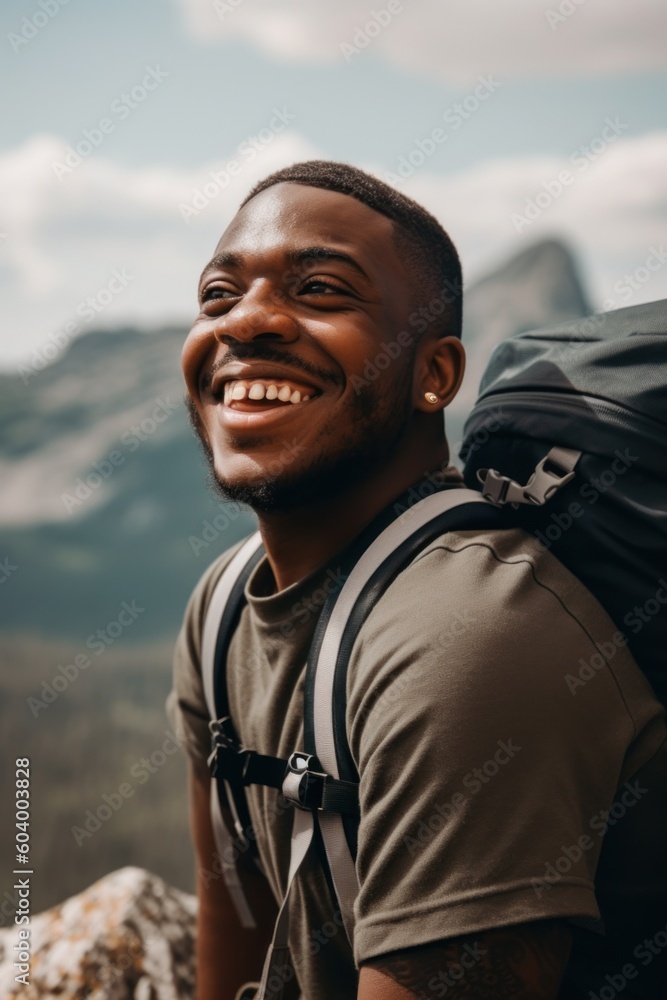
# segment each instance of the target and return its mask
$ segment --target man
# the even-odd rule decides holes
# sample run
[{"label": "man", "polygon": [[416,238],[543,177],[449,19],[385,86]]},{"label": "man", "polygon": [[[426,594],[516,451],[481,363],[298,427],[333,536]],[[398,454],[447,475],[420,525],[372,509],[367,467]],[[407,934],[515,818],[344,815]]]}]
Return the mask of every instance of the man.
[{"label": "man", "polygon": [[[623,977],[624,997],[661,995],[636,989],[643,969],[634,946],[667,924],[653,888],[667,882],[659,836],[664,830],[665,725],[662,710],[626,648],[573,698],[563,679],[581,659],[586,663],[615,627],[594,598],[534,538],[519,530],[447,532],[426,548],[377,601],[354,646],[349,663],[347,733],[361,780],[354,951],[347,939],[317,851],[312,850],[299,874],[291,910],[291,950],[296,976],[285,989],[308,1000],[402,1000],[412,997],[557,999],[608,995],[607,975]],[[228,653],[228,684],[232,719],[243,746],[283,758],[303,745],[303,672],[315,625],[342,552],[372,519],[411,486],[439,479],[445,489],[462,485],[450,463],[442,413],[459,388],[464,370],[459,261],[448,235],[423,208],[364,173],[346,165],[314,161],[279,171],[253,189],[228,227],[200,281],[200,311],[182,352],[190,415],[222,494],[255,510],[266,552],[246,585],[246,603]],[[262,868],[242,854],[238,870],[258,926],[244,930],[232,906],[216,854],[209,813],[208,718],[201,680],[201,631],[208,598],[235,548],[214,561],[192,595],[176,650],[170,717],[191,740],[191,816],[198,866],[198,1000],[231,1000],[244,980],[258,980],[277,908],[286,888],[292,811],[271,787],[248,786],[247,797]],[[656,953],[647,972],[655,977],[661,957]]]}]

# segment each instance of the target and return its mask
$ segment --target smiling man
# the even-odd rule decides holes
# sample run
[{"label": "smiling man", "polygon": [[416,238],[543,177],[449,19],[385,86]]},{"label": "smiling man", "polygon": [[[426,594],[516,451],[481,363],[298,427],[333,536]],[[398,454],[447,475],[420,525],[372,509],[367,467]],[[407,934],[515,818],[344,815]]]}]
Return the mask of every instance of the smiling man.
[{"label": "smiling man", "polygon": [[[295,972],[284,975],[285,994],[306,1000],[403,1000],[418,997],[564,1000],[599,985],[631,933],[623,922],[628,902],[640,881],[649,884],[643,849],[634,849],[635,880],[628,891],[622,841],[593,835],[591,821],[637,778],[630,818],[618,827],[631,844],[654,848],[641,815],[665,735],[661,709],[626,648],[617,650],[613,672],[603,671],[575,699],[563,676],[615,627],[588,591],[521,529],[448,531],[430,543],[382,594],[362,627],[350,654],[346,716],[349,748],[360,776],[357,880],[352,943],[345,931],[321,851],[311,846],[290,898],[290,951]],[[375,516],[425,481],[451,491],[463,486],[450,462],[442,411],[457,393],[464,369],[457,251],[439,223],[422,208],[369,175],[347,165],[313,161],[271,175],[251,191],[222,237],[199,283],[200,312],[182,351],[190,414],[216,483],[224,498],[247,504],[258,516],[264,552],[245,585],[245,603],[229,647],[226,670],[231,718],[242,745],[281,759],[302,747],[305,662],[326,595],[338,579],[342,556]],[[176,649],[174,687],[168,703],[173,724],[189,739],[191,818],[198,865],[197,1000],[231,1000],[243,982],[258,979],[277,909],[287,889],[293,806],[274,787],[250,784],[246,792],[258,862],[241,850],[238,873],[257,926],[238,918],[217,854],[210,815],[211,780],[206,762],[211,748],[202,674],[202,628],[211,593],[239,546],[223,553],[204,574],[190,601]],[[593,933],[602,906],[609,937]]]}]

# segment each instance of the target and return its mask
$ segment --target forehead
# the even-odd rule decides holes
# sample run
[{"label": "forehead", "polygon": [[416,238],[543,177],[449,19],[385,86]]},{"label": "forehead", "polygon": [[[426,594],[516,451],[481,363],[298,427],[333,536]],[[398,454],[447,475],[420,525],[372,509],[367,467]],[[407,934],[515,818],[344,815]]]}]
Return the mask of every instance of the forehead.
[{"label": "forehead", "polygon": [[391,275],[391,281],[407,279],[395,246],[393,222],[351,196],[290,182],[284,182],[266,189],[248,202],[236,215],[224,233],[216,249],[217,254],[223,250],[250,259],[277,257],[296,251],[305,246],[329,246],[343,250],[355,258],[373,280]]}]

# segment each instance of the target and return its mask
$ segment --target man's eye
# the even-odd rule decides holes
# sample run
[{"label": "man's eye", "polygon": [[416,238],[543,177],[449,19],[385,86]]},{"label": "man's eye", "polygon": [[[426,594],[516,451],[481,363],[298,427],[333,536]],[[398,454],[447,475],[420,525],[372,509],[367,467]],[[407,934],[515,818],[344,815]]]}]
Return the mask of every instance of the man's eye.
[{"label": "man's eye", "polygon": [[320,279],[309,279],[302,287],[300,294],[306,294],[313,293],[317,294],[336,293],[342,293],[346,290],[340,286],[329,281],[324,281]]},{"label": "man's eye", "polygon": [[237,297],[237,293],[230,289],[218,286],[213,286],[206,289],[202,294],[202,301],[204,302],[212,300]]}]

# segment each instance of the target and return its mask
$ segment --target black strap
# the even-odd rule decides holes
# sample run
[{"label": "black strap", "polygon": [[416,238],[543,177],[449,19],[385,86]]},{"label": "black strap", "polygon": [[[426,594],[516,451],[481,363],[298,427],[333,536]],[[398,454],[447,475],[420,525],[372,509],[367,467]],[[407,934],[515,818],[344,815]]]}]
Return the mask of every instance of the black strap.
[{"label": "black strap", "polygon": [[[240,574],[231,592],[220,621],[214,657],[214,697],[218,719],[229,719],[229,735],[237,740],[230,714],[227,680],[227,657],[231,640],[238,624],[245,602],[244,592],[246,583],[255,567],[264,554],[264,547],[260,545]],[[256,840],[251,835],[252,823],[247,803],[243,783],[231,780],[229,784],[233,797],[235,810],[241,829],[236,831],[245,845],[257,855]],[[215,773],[219,798],[222,806],[226,805],[227,797],[222,771]],[[215,749],[215,737],[213,737],[211,749]]]},{"label": "black strap", "polygon": [[[369,580],[355,603],[342,636],[335,667],[333,701],[333,723],[336,757],[341,780],[358,784],[359,777],[349,746],[346,723],[346,704],[347,671],[353,645],[366,618],[381,596],[400,573],[429,542],[445,532],[463,529],[504,529],[514,525],[515,519],[505,511],[475,501],[452,508],[426,524],[391,553]],[[338,595],[334,593],[329,596],[320,616],[309,655],[304,697],[304,727],[306,752],[315,752],[314,697],[316,668],[324,635]],[[362,548],[356,543],[346,556],[346,568],[348,573],[363,552],[386,527],[402,513],[405,507],[396,502],[369,527],[360,541]],[[351,855],[356,859],[358,824],[352,816],[343,815],[343,824]]]},{"label": "black strap", "polygon": [[[217,779],[229,782],[232,788],[256,784],[280,789],[285,796],[304,808],[336,812],[359,817],[358,783],[336,779],[318,769],[320,763],[313,757],[297,752],[287,759],[262,754],[239,746],[233,734],[231,720],[229,716],[209,724],[213,734],[214,750],[210,759],[213,774]],[[285,779],[289,772],[300,778],[293,797],[285,787]]]},{"label": "black strap", "polygon": [[[461,529],[492,529],[512,527],[516,521],[506,511],[472,502],[452,509],[430,522],[408,539],[388,557],[371,578],[357,600],[345,628],[336,662],[333,705],[335,748],[341,779],[336,779],[320,770],[315,753],[314,694],[315,670],[323,638],[340,589],[333,588],[320,614],[309,654],[304,693],[304,754],[312,764],[303,771],[298,793],[298,805],[342,813],[351,856],[356,857],[357,832],[359,812],[358,793],[359,778],[348,744],[345,721],[347,668],[353,644],[368,614],[383,592],[419,551],[441,533]],[[244,593],[246,582],[265,551],[260,545],[242,571],[233,588],[221,619],[216,644],[214,666],[214,693],[218,720],[210,724],[213,733],[212,772],[216,778],[221,801],[226,801],[224,782],[231,788],[239,821],[245,832],[252,827],[244,789],[248,784],[261,784],[281,790],[294,755],[288,760],[260,754],[241,746],[230,716],[226,672],[228,649],[245,603]],[[341,555],[336,578],[345,580],[362,554],[387,526],[412,504],[409,490],[378,515]]]}]

